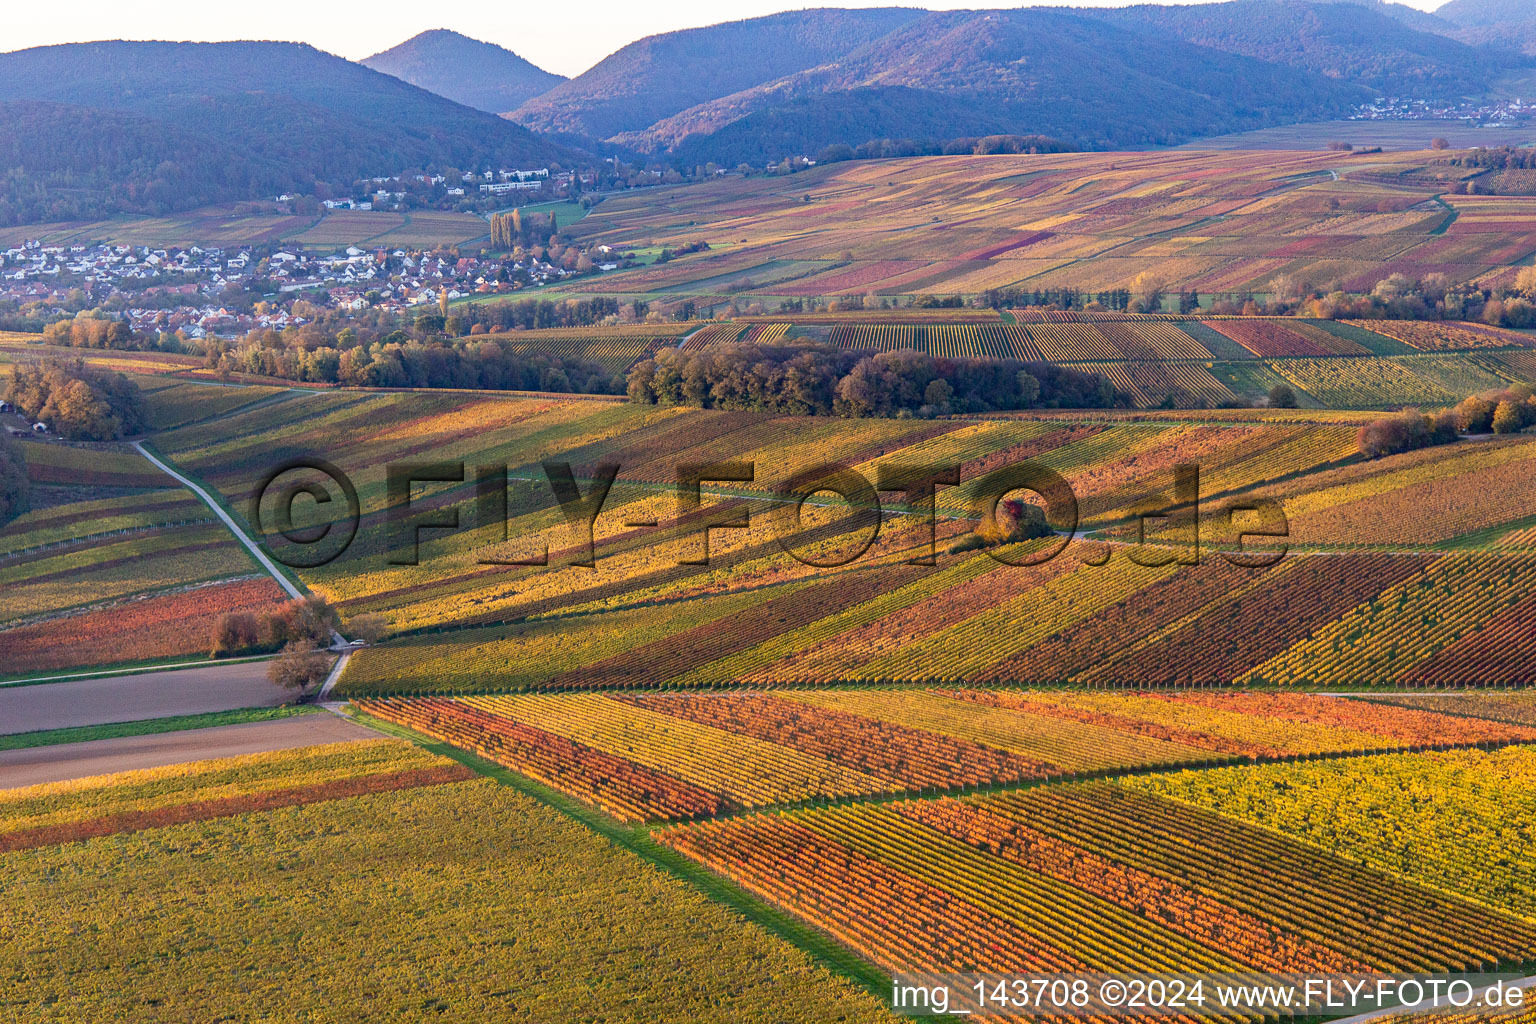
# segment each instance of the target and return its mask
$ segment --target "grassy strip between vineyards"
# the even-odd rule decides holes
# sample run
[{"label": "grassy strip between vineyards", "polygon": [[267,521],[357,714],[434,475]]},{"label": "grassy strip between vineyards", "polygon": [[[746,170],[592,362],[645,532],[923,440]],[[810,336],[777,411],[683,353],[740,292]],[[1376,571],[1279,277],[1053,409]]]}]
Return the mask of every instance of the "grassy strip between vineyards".
[{"label": "grassy strip between vineyards", "polygon": [[275,720],[320,711],[315,707],[282,705],[268,708],[251,708],[96,725],[34,731],[0,736],[0,751],[209,728]]},{"label": "grassy strip between vineyards", "polygon": [[[683,881],[710,899],[729,908],[778,937],[803,950],[833,972],[861,986],[889,1005],[891,978],[822,933],[762,901],[708,869],[654,841],[646,824],[624,824],[555,790],[465,750],[367,714],[348,705],[346,715],[379,732],[407,739],[435,754],[452,759],[478,773],[548,805],[653,866]],[[932,1016],[912,1018],[957,1024],[964,1018]]]}]

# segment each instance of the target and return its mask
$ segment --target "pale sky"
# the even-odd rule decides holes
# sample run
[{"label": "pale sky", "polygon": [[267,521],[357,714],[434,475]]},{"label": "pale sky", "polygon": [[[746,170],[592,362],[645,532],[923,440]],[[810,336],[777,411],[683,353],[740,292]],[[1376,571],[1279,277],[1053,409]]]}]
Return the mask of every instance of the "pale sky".
[{"label": "pale sky", "polygon": [[[627,43],[647,35],[801,8],[897,6],[896,0],[823,0],[819,3],[790,0],[584,0],[566,4],[548,2],[438,5],[391,0],[345,5],[296,0],[263,0],[254,4],[220,0],[75,0],[62,11],[48,3],[12,1],[8,6],[0,47],[10,50],[50,44],[120,38],[206,41],[240,39],[271,39],[303,42],[350,59],[358,59],[388,48],[426,29],[445,28],[506,47],[547,70],[573,77]],[[937,9],[998,7],[974,0],[933,0],[906,5]],[[1052,5],[1119,6],[1118,0],[1034,0]],[[1442,0],[1405,0],[1412,6],[1431,11]]]}]

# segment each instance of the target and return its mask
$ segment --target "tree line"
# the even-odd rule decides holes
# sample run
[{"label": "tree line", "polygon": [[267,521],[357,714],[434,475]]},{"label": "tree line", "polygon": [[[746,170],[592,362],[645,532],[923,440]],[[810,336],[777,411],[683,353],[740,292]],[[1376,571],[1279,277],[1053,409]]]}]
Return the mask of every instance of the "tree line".
[{"label": "tree line", "polygon": [[101,316],[80,315],[72,319],[61,320],[48,325],[42,332],[44,343],[57,346],[94,349],[130,350],[153,347],[146,338],[136,337],[126,320]]},{"label": "tree line", "polygon": [[1030,155],[1078,152],[1081,147],[1053,137],[1042,135],[997,134],[984,136],[963,136],[942,140],[903,138],[885,138],[871,139],[856,146],[840,143],[829,145],[818,152],[816,163],[822,164],[853,160],[885,159],[933,155]]},{"label": "tree line", "polygon": [[1478,147],[1448,158],[1445,162],[1454,166],[1491,169],[1536,169],[1536,148],[1503,147]]},{"label": "tree line", "polygon": [[1405,409],[1395,415],[1379,418],[1361,427],[1358,437],[1359,450],[1366,458],[1376,458],[1456,441],[1462,434],[1477,435],[1487,434],[1506,435],[1519,432],[1536,424],[1536,391],[1525,385],[1516,385],[1506,389],[1470,396],[1454,407],[1427,414],[1415,409]]},{"label": "tree line", "polygon": [[[622,394],[625,382],[596,362],[521,350],[507,339],[487,336],[425,342],[409,339],[362,342],[343,349],[327,346],[310,349],[282,343],[280,332],[271,331],[219,353],[212,364],[222,372],[246,374],[304,382],[375,387],[454,388],[497,390],[529,390],[589,394]],[[269,334],[278,336],[276,344],[267,342]]]},{"label": "tree line", "polygon": [[629,372],[626,391],[633,402],[761,411],[787,415],[932,416],[1034,408],[1101,408],[1127,405],[1128,399],[1099,374],[1078,372],[1050,364],[983,358],[945,359],[908,350],[868,355],[816,344],[779,344],[729,343],[694,351],[668,349],[636,364]]}]

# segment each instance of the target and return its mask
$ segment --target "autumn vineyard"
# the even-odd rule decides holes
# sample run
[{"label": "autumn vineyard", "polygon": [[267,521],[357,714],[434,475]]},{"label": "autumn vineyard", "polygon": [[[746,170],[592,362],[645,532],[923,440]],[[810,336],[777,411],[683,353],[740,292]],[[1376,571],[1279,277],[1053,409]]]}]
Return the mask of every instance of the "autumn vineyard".
[{"label": "autumn vineyard", "polygon": [[[75,376],[51,416],[92,390],[134,390],[138,418],[114,440],[89,439],[0,407],[0,1011],[15,1021],[329,1020],[897,1024],[893,978],[957,975],[1500,975],[1524,991],[1536,967],[1536,330],[1414,306],[1391,290],[1433,274],[1443,297],[1513,295],[1536,249],[1536,199],[1450,191],[1480,176],[1342,150],[1283,154],[1062,154],[840,161],[779,176],[630,191],[592,202],[571,237],[642,254],[604,275],[548,284],[548,328],[486,329],[367,345],[367,358],[427,374],[379,386],[283,374],[277,347],[262,373],[179,352],[62,348],[63,335],[0,334],[0,393],[39,365]],[[1529,1008],[1391,1007],[1390,1024],[1536,1024]],[[545,367],[544,389],[465,383],[471,368],[512,359]],[[1211,1010],[1176,1019],[1314,1024],[1328,1013]],[[595,296],[622,310],[585,324],[565,314]],[[1156,304],[1130,288],[1152,256],[1160,269]],[[443,324],[483,297],[443,298]]]}]

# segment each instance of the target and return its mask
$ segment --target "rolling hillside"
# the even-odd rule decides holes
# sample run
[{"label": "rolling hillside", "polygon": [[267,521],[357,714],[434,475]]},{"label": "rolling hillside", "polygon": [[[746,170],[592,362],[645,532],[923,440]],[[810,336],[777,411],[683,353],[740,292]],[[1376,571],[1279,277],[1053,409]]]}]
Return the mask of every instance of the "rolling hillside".
[{"label": "rolling hillside", "polygon": [[567,80],[562,76],[547,72],[507,49],[447,30],[440,29],[423,32],[396,46],[360,61],[363,65],[462,104],[492,113],[507,112]]},{"label": "rolling hillside", "polygon": [[284,190],[312,191],[317,181],[345,185],[359,176],[393,172],[439,163],[461,166],[546,161],[568,156],[568,151],[514,124],[305,45],[273,42],[185,43],[117,41],[42,47],[0,55],[0,124],[6,125],[8,167],[22,167],[0,189],[0,223],[93,217],[118,212],[160,213],[224,199],[243,199]]}]

